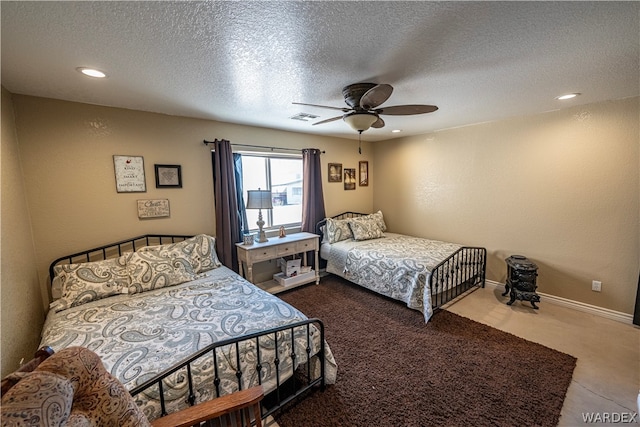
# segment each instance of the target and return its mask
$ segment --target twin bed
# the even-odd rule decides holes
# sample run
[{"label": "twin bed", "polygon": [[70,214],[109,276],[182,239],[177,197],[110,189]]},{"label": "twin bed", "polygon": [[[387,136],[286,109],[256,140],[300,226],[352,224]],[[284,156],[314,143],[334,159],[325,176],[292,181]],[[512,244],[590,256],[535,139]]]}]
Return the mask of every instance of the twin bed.
[{"label": "twin bed", "polygon": [[[279,298],[260,289],[219,263],[215,251],[215,238],[205,235],[191,236],[146,235],[68,255],[55,260],[50,267],[54,298],[42,334],[41,346],[51,346],[55,352],[70,346],[88,347],[100,356],[107,370],[125,385],[150,420],[187,406],[259,384],[263,386],[266,396],[263,418],[312,389],[336,382],[337,365],[324,336],[324,326],[320,319],[311,319]],[[369,215],[348,212],[318,223],[318,233],[323,235],[321,256],[328,261],[327,271],[386,296],[405,302],[409,308],[422,311],[426,322],[435,310],[475,286],[484,285],[486,252],[483,248],[473,248],[388,233],[381,212]]]}]

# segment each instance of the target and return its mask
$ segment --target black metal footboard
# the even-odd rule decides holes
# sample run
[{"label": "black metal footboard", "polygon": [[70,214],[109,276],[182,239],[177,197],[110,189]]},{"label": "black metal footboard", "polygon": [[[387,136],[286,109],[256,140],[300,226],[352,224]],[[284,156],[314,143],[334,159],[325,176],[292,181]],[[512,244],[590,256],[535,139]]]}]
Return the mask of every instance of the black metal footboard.
[{"label": "black metal footboard", "polygon": [[479,285],[485,287],[486,267],[486,249],[479,247],[462,247],[440,263],[432,270],[429,282],[432,306],[434,310],[453,300],[474,287]]},{"label": "black metal footboard", "polygon": [[[321,320],[314,318],[306,320],[211,344],[188,358],[139,385],[130,391],[132,397],[141,394],[158,396],[162,416],[167,415],[166,390],[171,387],[165,385],[168,378],[178,376],[187,382],[188,392],[184,402],[194,406],[197,402],[197,382],[213,388],[216,397],[226,394],[221,387],[223,381],[218,364],[223,359],[234,366],[236,379],[234,389],[243,390],[243,377],[254,376],[259,384],[265,386],[265,398],[262,404],[262,419],[266,417],[316,386],[325,389],[325,351],[324,326]],[[196,380],[193,375],[194,365],[203,363],[213,366],[213,377]],[[276,348],[274,357],[265,356],[269,351],[273,352]],[[246,348],[251,348],[251,354],[247,357]],[[270,343],[265,347],[265,339]],[[300,348],[303,342],[305,348]]]}]

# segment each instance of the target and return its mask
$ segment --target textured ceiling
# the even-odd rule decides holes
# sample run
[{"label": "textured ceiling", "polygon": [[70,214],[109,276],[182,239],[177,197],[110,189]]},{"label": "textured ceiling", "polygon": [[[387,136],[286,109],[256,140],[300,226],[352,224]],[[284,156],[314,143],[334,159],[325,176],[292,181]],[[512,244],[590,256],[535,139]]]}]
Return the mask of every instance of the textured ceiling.
[{"label": "textured ceiling", "polygon": [[[362,139],[373,141],[558,109],[568,106],[639,95],[640,2],[162,2],[1,2],[2,85],[16,93],[302,132],[357,138],[357,134],[341,120],[313,127],[311,123],[336,116],[336,111],[292,105],[292,101],[343,107],[342,86],[359,82],[388,83],[396,89],[384,106],[403,104],[435,104],[440,110],[430,114],[409,117],[383,116],[387,126],[365,132]],[[97,67],[109,74],[106,80],[89,79],[74,70],[81,66]],[[563,104],[553,98],[567,92],[579,92],[583,95]],[[320,116],[309,123],[289,118],[301,112]],[[391,129],[403,129],[401,134],[392,134]]]}]

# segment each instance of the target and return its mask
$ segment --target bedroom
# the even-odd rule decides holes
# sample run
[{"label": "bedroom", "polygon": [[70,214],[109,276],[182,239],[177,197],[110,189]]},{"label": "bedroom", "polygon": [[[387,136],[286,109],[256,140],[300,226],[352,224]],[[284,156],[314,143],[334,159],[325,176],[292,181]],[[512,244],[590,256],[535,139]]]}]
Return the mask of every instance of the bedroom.
[{"label": "bedroom", "polygon": [[[158,231],[182,233],[211,232],[214,228],[210,156],[203,139],[225,138],[232,142],[295,148],[306,146],[324,149],[323,165],[334,162],[356,168],[359,160],[369,160],[371,185],[346,192],[341,185],[323,182],[327,213],[383,210],[391,228],[404,232],[486,246],[490,252],[488,280],[503,283],[505,276],[504,258],[513,253],[523,253],[540,263],[539,292],[614,312],[630,320],[636,295],[639,253],[638,208],[638,90],[613,99],[437,132],[380,141],[369,141],[364,133],[362,157],[357,152],[358,140],[300,133],[29,96],[10,92],[2,83],[2,372],[8,372],[37,345],[48,299],[45,268],[52,259],[71,250],[127,236]],[[112,154],[144,155],[149,189],[145,197],[170,197],[172,210],[170,219],[140,222],[133,207],[137,195],[117,194],[114,189]],[[180,190],[158,190],[151,187],[152,164],[169,162],[183,165],[184,187]],[[591,280],[603,281],[602,293],[591,292]]]}]

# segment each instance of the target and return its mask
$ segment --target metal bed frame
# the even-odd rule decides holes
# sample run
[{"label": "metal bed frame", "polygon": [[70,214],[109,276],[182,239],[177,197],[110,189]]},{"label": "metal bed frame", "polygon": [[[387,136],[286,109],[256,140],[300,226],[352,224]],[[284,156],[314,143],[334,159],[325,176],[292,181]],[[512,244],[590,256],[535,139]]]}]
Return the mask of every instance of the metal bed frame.
[{"label": "metal bed frame", "polygon": [[[296,370],[292,376],[286,381],[281,381],[280,368],[281,360],[276,356],[274,363],[275,368],[276,388],[266,396],[263,402],[262,415],[263,419],[316,386],[324,390],[325,386],[324,359],[324,325],[318,318],[311,318],[306,320],[231,339],[220,341],[206,347],[180,362],[132,389],[129,393],[134,397],[152,387],[157,386],[160,398],[161,412],[162,417],[166,415],[163,380],[179,371],[186,373],[189,393],[186,401],[192,406],[197,403],[194,388],[191,365],[196,362],[207,357],[213,362],[214,370],[214,377],[211,381],[215,388],[216,397],[220,397],[220,380],[217,363],[220,356],[216,350],[229,346],[235,346],[236,364],[237,368],[241,366],[241,357],[240,344],[247,341],[254,341],[257,354],[257,359],[254,366],[245,365],[246,370],[237,369],[235,374],[238,382],[238,390],[242,390],[242,377],[252,369],[257,373],[258,381],[262,386],[261,370],[263,370],[259,341],[262,337],[273,335],[275,348],[279,348],[279,339],[281,332],[289,331],[289,342],[291,346],[291,352],[287,355],[291,360],[291,366],[295,366],[296,352],[295,334],[297,330],[303,329],[306,334],[306,346],[304,350],[307,355],[307,362]],[[320,348],[317,353],[311,355],[311,334],[310,330],[313,323],[320,332]],[[320,367],[320,375],[314,378],[310,361],[316,356]]]},{"label": "metal bed frame", "polygon": [[[264,419],[270,415],[314,388],[325,389],[325,344],[324,324],[319,318],[309,318],[309,319],[214,343],[204,348],[132,389],[129,393],[133,396],[143,393],[153,387],[157,387],[162,416],[166,415],[164,388],[163,383],[166,378],[178,372],[184,372],[188,383],[188,392],[187,403],[193,405],[197,404],[193,385],[192,364],[205,358],[209,357],[214,367],[214,378],[210,379],[215,389],[215,397],[220,397],[220,379],[218,375],[217,361],[219,357],[218,350],[228,346],[235,346],[238,388],[242,391],[242,376],[256,372],[258,381],[262,385],[261,369],[263,369],[258,342],[263,337],[272,336],[275,348],[286,344],[285,339],[289,341],[290,349],[287,356],[291,359],[291,366],[295,368],[296,350],[299,346],[294,338],[302,333],[306,333],[306,346],[303,350],[307,357],[306,362],[299,365],[291,377],[283,381],[280,370],[282,361],[276,356],[274,361],[276,388],[264,397],[262,404],[262,418]],[[54,276],[55,265],[98,261],[120,256],[124,253],[146,246],[178,242],[193,236],[188,235],[171,235],[149,234],[101,246],[61,257],[53,261],[48,268],[52,283]],[[239,350],[241,343],[254,340],[257,353],[257,359],[254,366],[240,365],[241,354]],[[320,333],[320,345],[316,352],[312,354],[311,343],[311,332],[312,324]],[[311,365],[315,359],[320,364],[319,374],[313,373]]]},{"label": "metal bed frame", "polygon": [[[484,288],[486,275],[486,248],[465,246],[459,249],[435,266],[430,275],[429,284],[431,299],[431,303],[434,313],[441,309],[443,305],[447,304],[473,288],[479,286]],[[342,219],[353,218],[368,215],[363,213],[353,212],[344,212],[330,218],[334,219]],[[323,235],[322,226],[326,225],[326,218],[316,224],[316,234]]]}]

